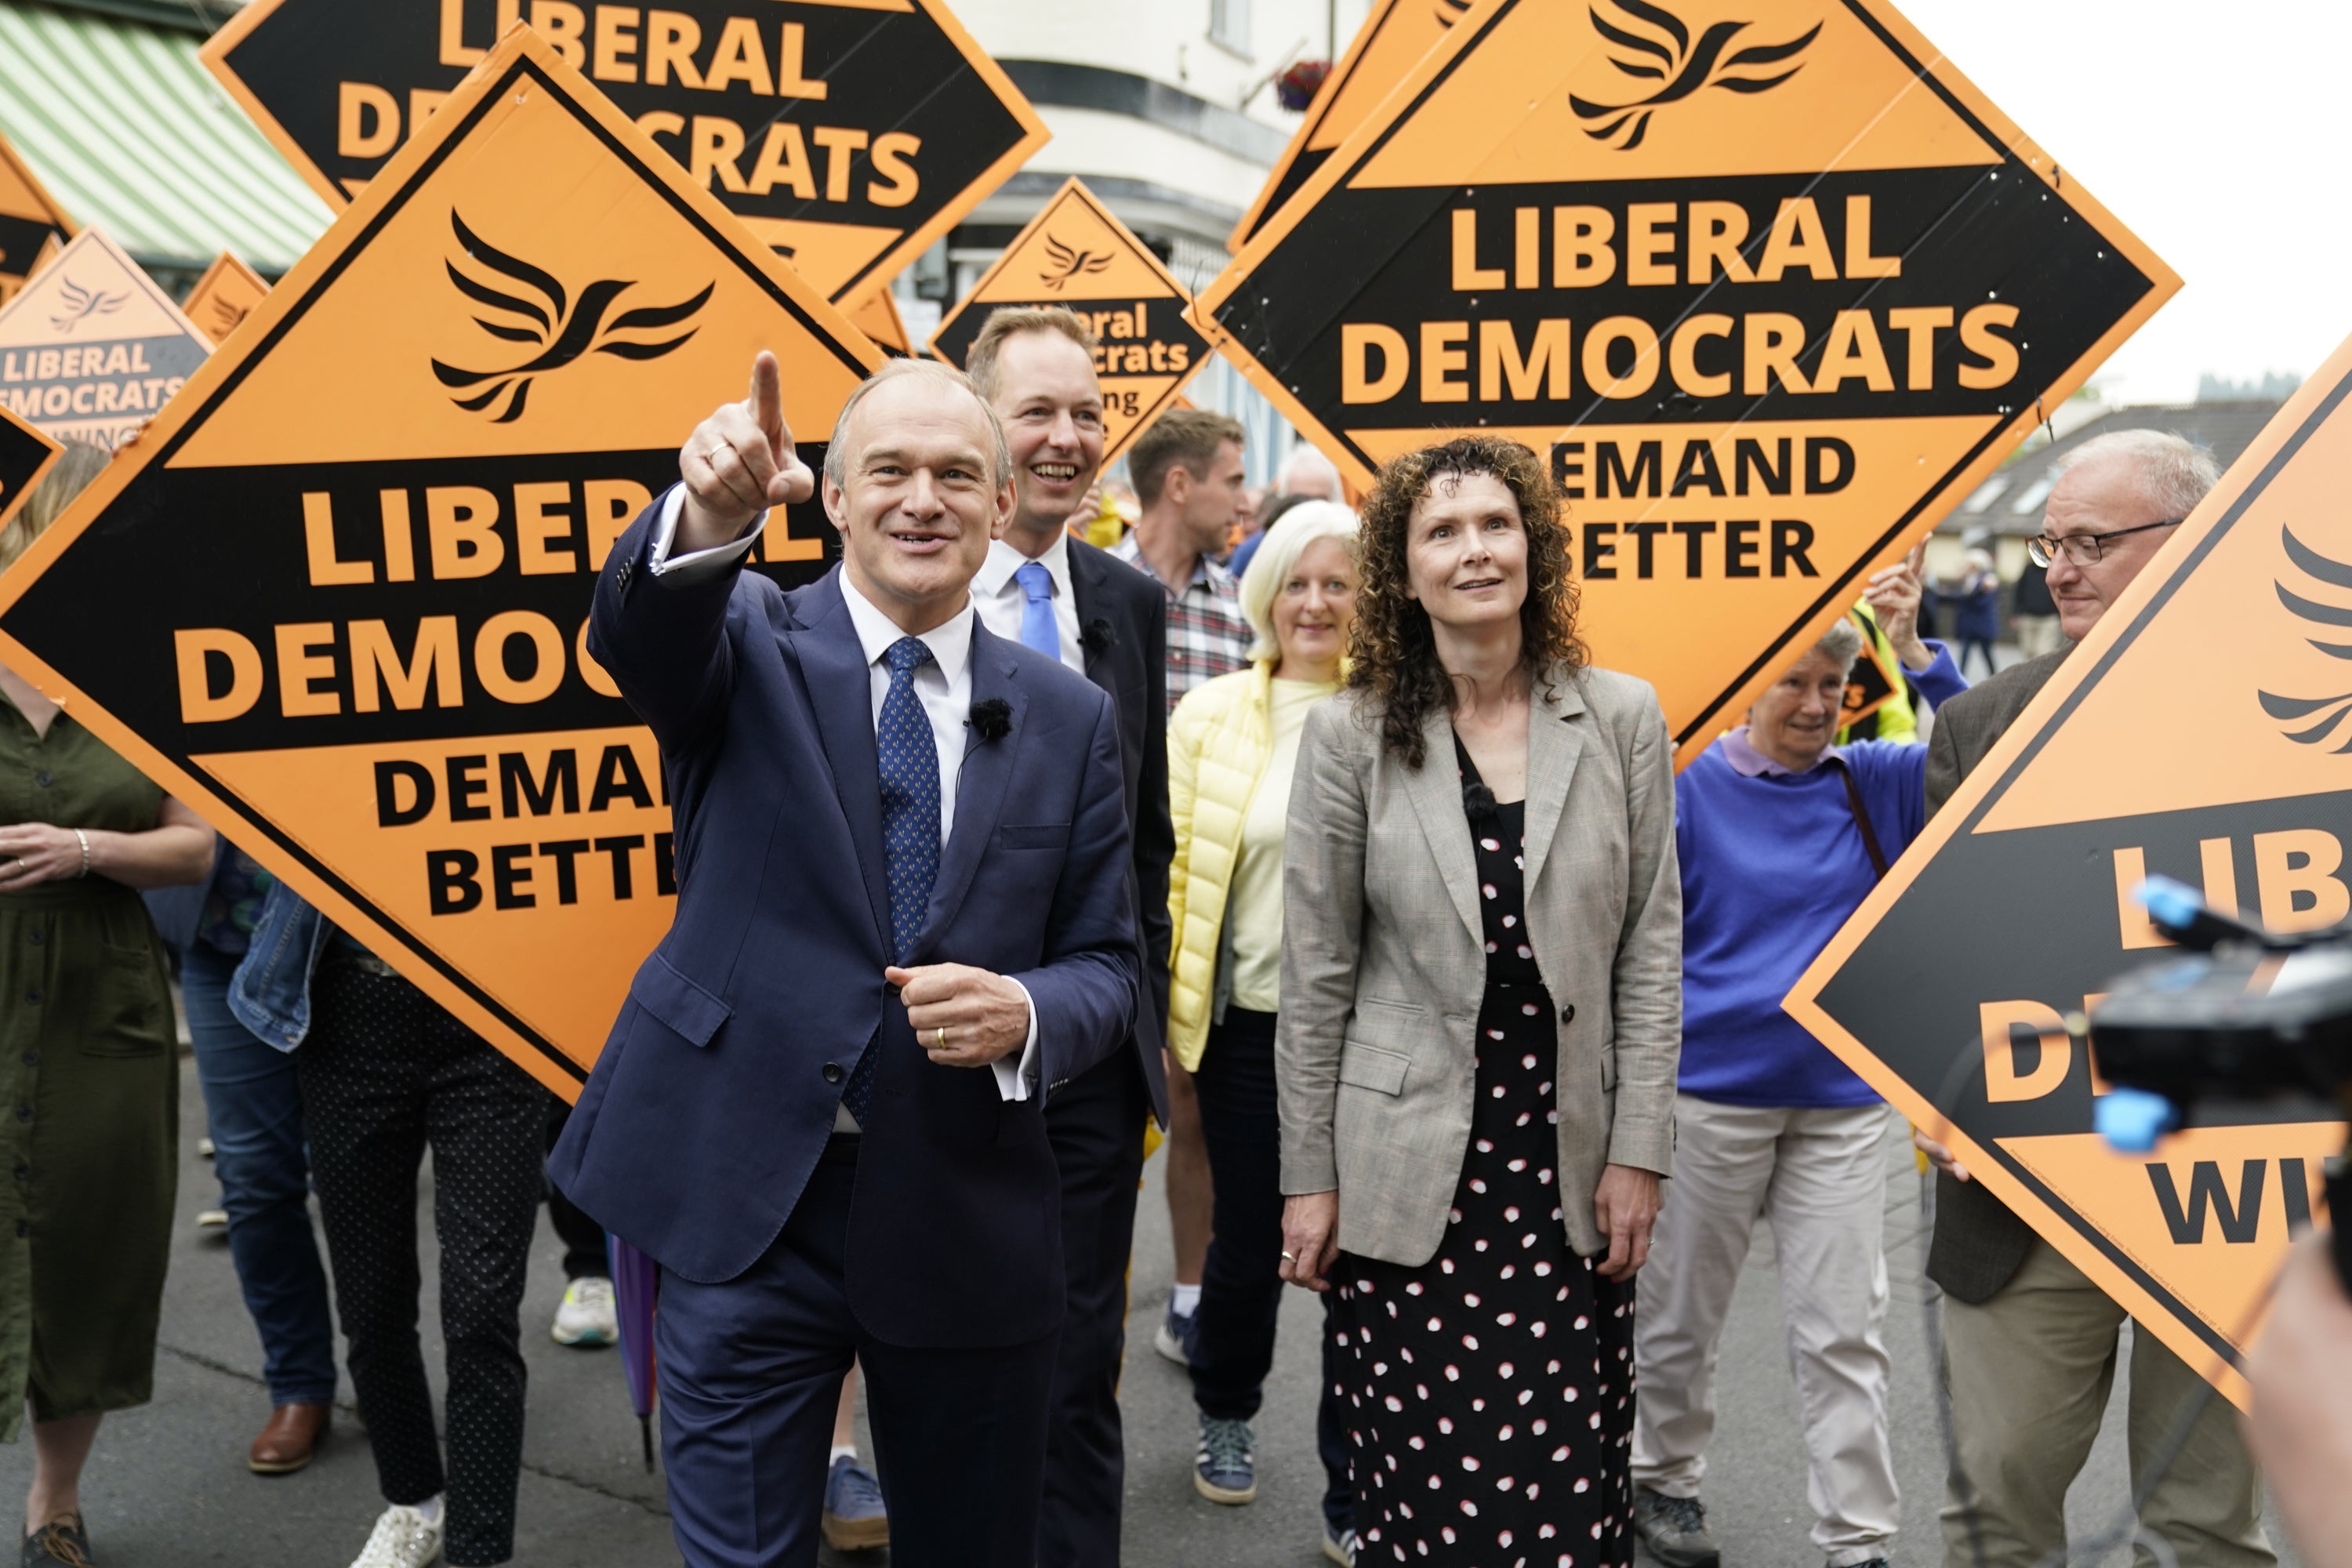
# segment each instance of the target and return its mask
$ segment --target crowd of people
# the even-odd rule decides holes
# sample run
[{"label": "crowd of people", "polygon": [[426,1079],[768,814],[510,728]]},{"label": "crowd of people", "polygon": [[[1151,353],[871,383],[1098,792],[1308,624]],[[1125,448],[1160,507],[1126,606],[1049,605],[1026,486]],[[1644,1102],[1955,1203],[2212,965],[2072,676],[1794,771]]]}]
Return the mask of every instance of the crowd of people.
[{"label": "crowd of people", "polygon": [[[0,668],[0,1064],[13,1099],[0,1331],[12,1438],[29,1402],[36,1455],[23,1562],[90,1568],[79,1483],[104,1415],[148,1400],[179,1161],[170,970],[180,975],[238,1280],[263,1347],[271,1408],[247,1458],[258,1473],[299,1469],[331,1423],[336,1321],[385,1502],[353,1568],[509,1561],[526,1399],[520,1308],[537,1208],[551,1190],[569,1282],[556,1338],[611,1342],[606,1229],[656,1259],[662,1438],[677,1547],[693,1565],[788,1564],[887,1542],[905,1564],[1116,1565],[1127,1472],[1118,1398],[1146,1127],[1164,1128],[1175,1280],[1154,1343],[1188,1368],[1199,1421],[1192,1483],[1215,1506],[1260,1496],[1256,1436],[1286,1286],[1320,1295],[1321,1551],[1334,1562],[1622,1566],[1640,1542],[1664,1568],[1715,1568],[1704,1490],[1720,1338],[1757,1221],[1771,1225],[1818,1549],[1827,1568],[1876,1568],[1896,1555],[1883,1198],[1899,1126],[1885,1103],[1780,1010],[1780,998],[2218,477],[2185,440],[2142,430],[2085,443],[2061,471],[2032,550],[2066,644],[1969,685],[1948,650],[1922,636],[1918,565],[1895,565],[1681,774],[1654,692],[1586,650],[1564,505],[1536,454],[1503,438],[1465,437],[1397,458],[1354,505],[1328,460],[1301,447],[1263,499],[1247,491],[1242,426],[1202,410],[1163,416],[1126,455],[1139,515],[1113,549],[1093,545],[1105,437],[1087,324],[1061,309],[993,316],[958,372],[894,361],[844,407],[818,477],[796,458],[772,358],[681,448],[681,481],[619,539],[597,580],[590,646],[664,747],[680,831],[676,923],[641,971],[577,1106],[567,1108],[14,674]],[[2064,1548],[2063,1500],[2104,1412],[2123,1312],[1922,1135],[1939,1174],[1929,1272],[1940,1289],[1954,1461],[1941,1520],[1949,1568],[2025,1568]],[[2227,1409],[2152,1335],[2134,1337],[2129,1448],[2147,1538],[2189,1568],[2267,1564],[2257,1473]],[[772,508],[815,493],[843,534],[843,565],[790,594],[741,566]],[[436,1422],[419,1341],[418,1180],[430,1149],[448,1396]],[[0,539],[2,570],[105,462],[77,447]],[[1866,639],[1898,664],[1906,685],[1858,735],[1843,708]],[[139,889],[200,889],[159,926]],[[860,1377],[877,1452],[856,1447]]]}]

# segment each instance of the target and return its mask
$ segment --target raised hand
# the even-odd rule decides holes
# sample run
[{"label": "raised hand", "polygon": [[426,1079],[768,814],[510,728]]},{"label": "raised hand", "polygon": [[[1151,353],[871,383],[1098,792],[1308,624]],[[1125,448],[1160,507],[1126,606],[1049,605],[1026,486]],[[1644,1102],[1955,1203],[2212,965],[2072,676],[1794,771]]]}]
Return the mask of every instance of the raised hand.
[{"label": "raised hand", "polygon": [[697,426],[680,450],[680,473],[687,491],[672,553],[683,554],[732,542],[762,510],[805,500],[814,492],[814,476],[798,458],[783,415],[779,364],[772,353],[763,350],[755,357],[747,399],[721,406]]},{"label": "raised hand", "polygon": [[1922,568],[1924,543],[1899,563],[1874,573],[1866,587],[1865,598],[1903,666],[1915,671],[1926,668],[1933,658],[1918,634],[1918,619],[1924,588]]}]

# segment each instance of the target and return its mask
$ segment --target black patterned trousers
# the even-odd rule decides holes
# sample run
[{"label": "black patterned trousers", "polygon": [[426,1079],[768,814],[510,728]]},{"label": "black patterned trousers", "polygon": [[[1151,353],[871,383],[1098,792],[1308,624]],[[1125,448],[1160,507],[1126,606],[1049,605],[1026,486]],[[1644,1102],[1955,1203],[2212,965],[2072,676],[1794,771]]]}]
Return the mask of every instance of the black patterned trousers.
[{"label": "black patterned trousers", "polygon": [[[446,1561],[454,1565],[499,1564],[511,1557],[526,1391],[519,1313],[541,1188],[548,1092],[406,981],[331,948],[312,983],[313,1028],[296,1056],[340,1322],[349,1343],[349,1369],[387,1501],[412,1505],[446,1491]],[[440,1302],[448,1386],[446,1470],[418,1336],[420,1279],[415,1216],[419,1168],[428,1145],[435,1160],[435,1230],[440,1249]]]}]

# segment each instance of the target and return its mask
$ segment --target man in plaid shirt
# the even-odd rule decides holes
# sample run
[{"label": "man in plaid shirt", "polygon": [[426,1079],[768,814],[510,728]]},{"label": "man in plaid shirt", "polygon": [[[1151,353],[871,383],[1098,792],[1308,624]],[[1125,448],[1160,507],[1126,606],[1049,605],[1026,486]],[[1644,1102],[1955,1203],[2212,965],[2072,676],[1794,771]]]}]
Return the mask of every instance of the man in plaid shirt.
[{"label": "man in plaid shirt", "polygon": [[1188,408],[1167,413],[1132,444],[1128,456],[1129,471],[1142,510],[1135,529],[1108,552],[1155,579],[1167,595],[1167,696],[1171,712],[1185,692],[1215,677],[1242,668],[1255,635],[1240,607],[1234,578],[1211,556],[1222,549],[1238,516],[1244,490],[1244,427],[1230,416]]},{"label": "man in plaid shirt", "polygon": [[[1136,528],[1108,552],[1156,581],[1167,596],[1166,645],[1167,699],[1171,712],[1183,693],[1212,679],[1244,668],[1254,633],[1240,607],[1234,577],[1214,561],[1238,518],[1245,482],[1242,454],[1244,432],[1239,422],[1212,412],[1186,409],[1165,414],[1130,446],[1126,461],[1142,510]],[[1165,1189],[1171,1215],[1175,1284],[1154,1343],[1160,1354],[1189,1365],[1189,1344],[1213,1228],[1213,1187],[1195,1090],[1189,1075],[1171,1058],[1166,1060],[1171,1118]]]}]

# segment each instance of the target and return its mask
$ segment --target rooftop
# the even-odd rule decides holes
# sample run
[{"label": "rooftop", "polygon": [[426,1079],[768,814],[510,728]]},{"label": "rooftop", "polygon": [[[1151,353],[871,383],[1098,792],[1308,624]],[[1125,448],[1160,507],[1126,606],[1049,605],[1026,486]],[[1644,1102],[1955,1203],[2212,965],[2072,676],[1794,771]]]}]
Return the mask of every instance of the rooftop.
[{"label": "rooftop", "polygon": [[1979,486],[1938,526],[1937,532],[1962,534],[1983,532],[2026,537],[2040,531],[2044,500],[2054,480],[2054,465],[2083,444],[2105,433],[2147,428],[2172,431],[2210,452],[2225,471],[2252,443],[2284,404],[2273,400],[2242,400],[2120,408],[2086,422],[2054,442],[2019,456]]}]

